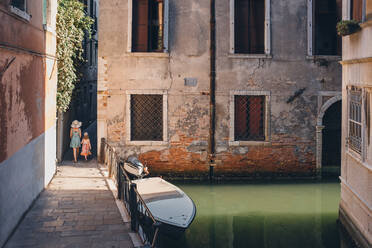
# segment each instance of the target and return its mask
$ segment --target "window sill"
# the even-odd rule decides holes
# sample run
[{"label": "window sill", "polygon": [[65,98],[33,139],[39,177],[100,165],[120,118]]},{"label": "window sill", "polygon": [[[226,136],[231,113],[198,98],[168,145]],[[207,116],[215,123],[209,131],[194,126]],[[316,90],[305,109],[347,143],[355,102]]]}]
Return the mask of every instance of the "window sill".
[{"label": "window sill", "polygon": [[13,6],[10,6],[10,12],[25,20],[29,22],[31,17],[28,13],[17,8]]},{"label": "window sill", "polygon": [[229,58],[246,59],[272,59],[272,55],[270,54],[233,54],[229,53],[228,56]]},{"label": "window sill", "polygon": [[372,19],[369,19],[364,22],[360,23],[360,27],[363,28],[370,26],[372,26]]},{"label": "window sill", "polygon": [[362,158],[361,154],[358,153],[349,148],[345,148],[347,149],[346,154],[347,154],[352,158],[360,163],[364,163],[362,162]]},{"label": "window sill", "polygon": [[169,53],[167,52],[127,52],[126,55],[132,57],[150,57],[165,58],[169,58]]},{"label": "window sill", "polygon": [[141,146],[165,146],[169,144],[169,142],[167,141],[131,141],[127,140],[126,143],[126,145]]},{"label": "window sill", "polygon": [[363,162],[360,155],[352,151],[348,150],[346,153],[346,154],[357,162],[361,165],[367,169],[372,172],[372,166],[365,162]]},{"label": "window sill", "polygon": [[323,59],[330,61],[340,61],[342,60],[342,56],[336,55],[315,55],[309,56],[310,55],[306,56],[307,61],[308,60],[312,60]]},{"label": "window sill", "polygon": [[229,145],[232,146],[267,146],[271,145],[271,142],[269,141],[229,141]]}]

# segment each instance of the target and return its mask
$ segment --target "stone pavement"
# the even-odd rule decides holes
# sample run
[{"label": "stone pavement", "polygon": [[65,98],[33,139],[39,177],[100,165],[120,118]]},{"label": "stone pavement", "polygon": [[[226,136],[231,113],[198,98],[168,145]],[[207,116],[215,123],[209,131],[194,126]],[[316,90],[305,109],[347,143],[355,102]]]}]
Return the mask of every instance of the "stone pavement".
[{"label": "stone pavement", "polygon": [[58,167],[58,173],[47,188],[36,201],[4,248],[23,247],[74,248],[86,247],[99,248],[134,247],[129,235],[130,229],[129,223],[124,223],[118,209],[113,196],[106,183],[105,177],[101,174],[96,161],[88,162],[80,162],[76,164],[68,163]]}]

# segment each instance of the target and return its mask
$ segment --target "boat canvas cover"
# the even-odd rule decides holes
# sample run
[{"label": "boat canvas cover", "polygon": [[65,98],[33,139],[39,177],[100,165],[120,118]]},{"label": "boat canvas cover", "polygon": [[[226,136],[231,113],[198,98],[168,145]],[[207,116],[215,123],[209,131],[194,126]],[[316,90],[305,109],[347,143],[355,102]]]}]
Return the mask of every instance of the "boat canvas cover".
[{"label": "boat canvas cover", "polygon": [[125,162],[124,165],[124,169],[131,174],[136,176],[140,176],[143,172],[143,167],[140,167],[136,165],[129,163]]},{"label": "boat canvas cover", "polygon": [[143,199],[156,220],[161,222],[186,229],[192,221],[195,215],[195,206],[191,199],[180,189],[172,184],[158,177],[142,179],[132,181],[137,184],[137,189]]}]

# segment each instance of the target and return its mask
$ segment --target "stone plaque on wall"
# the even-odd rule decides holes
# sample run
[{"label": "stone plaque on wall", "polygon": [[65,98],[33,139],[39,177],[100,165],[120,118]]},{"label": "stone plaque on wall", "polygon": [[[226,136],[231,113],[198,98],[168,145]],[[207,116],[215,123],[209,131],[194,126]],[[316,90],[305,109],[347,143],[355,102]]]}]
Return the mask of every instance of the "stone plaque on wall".
[{"label": "stone plaque on wall", "polygon": [[185,78],[184,81],[184,85],[187,86],[196,86],[197,84],[197,79],[195,78]]}]

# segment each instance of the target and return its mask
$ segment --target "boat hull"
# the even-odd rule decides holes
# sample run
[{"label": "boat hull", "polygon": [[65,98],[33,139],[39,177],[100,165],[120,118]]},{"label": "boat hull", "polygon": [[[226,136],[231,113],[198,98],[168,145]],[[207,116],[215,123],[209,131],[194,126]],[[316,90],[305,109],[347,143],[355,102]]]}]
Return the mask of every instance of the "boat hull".
[{"label": "boat hull", "polygon": [[196,213],[196,208],[194,202],[180,189],[174,185],[160,178],[147,178],[132,181],[137,184],[137,189],[156,221],[160,222],[160,233],[173,237],[178,237],[182,235],[192,222],[194,220]]}]

